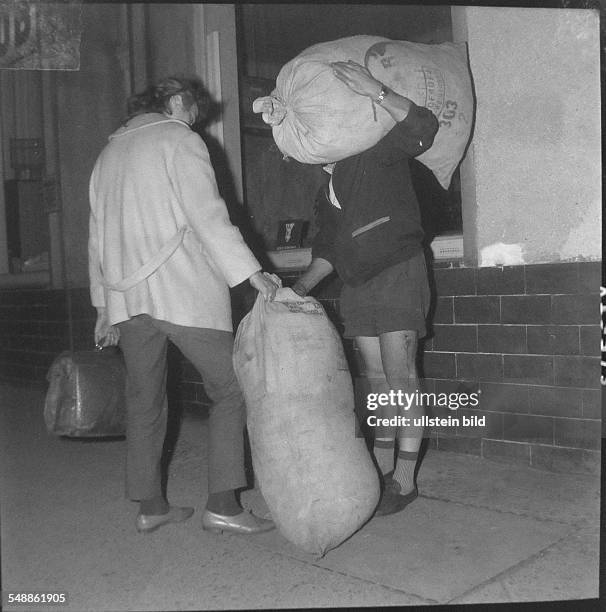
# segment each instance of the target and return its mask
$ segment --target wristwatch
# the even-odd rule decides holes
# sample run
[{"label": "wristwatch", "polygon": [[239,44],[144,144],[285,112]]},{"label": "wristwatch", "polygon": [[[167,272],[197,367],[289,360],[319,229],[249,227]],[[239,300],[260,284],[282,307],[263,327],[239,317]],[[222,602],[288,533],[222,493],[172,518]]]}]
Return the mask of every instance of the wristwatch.
[{"label": "wristwatch", "polygon": [[390,91],[386,86],[382,84],[381,90],[378,96],[374,101],[376,104],[381,105],[383,102],[386,96],[389,92]]}]

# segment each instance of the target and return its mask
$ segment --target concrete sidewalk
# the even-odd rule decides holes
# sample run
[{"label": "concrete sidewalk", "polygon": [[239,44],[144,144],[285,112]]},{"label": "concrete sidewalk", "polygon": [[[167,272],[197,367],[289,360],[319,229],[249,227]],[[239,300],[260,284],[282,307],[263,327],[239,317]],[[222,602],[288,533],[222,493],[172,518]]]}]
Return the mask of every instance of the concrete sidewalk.
[{"label": "concrete sidewalk", "polygon": [[[160,610],[284,609],[300,607],[415,606],[440,603],[512,602],[596,598],[598,594],[599,527],[599,479],[593,476],[556,474],[490,462],[474,457],[429,450],[419,473],[420,498],[402,513],[373,520],[349,540],[319,560],[295,548],[276,531],[254,536],[214,535],[201,531],[200,518],[206,494],[205,419],[186,414],[171,465],[168,494],[172,503],[196,506],[194,518],[182,525],[172,525],[144,537],[133,529],[137,506],[123,498],[125,441],[84,441],[53,438],[46,433],[42,415],[45,388],[0,387],[2,584],[3,591],[67,591],[69,604],[55,609],[103,611]],[[266,508],[258,490],[243,494],[243,503],[262,514]],[[6,605],[5,610],[25,609]]]}]

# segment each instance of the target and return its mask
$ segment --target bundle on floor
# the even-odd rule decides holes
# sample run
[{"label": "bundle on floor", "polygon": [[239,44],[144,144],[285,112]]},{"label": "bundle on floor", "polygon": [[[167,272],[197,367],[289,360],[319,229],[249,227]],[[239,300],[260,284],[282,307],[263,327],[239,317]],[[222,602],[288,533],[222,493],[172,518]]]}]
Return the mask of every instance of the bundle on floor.
[{"label": "bundle on floor", "polygon": [[126,372],[121,352],[115,348],[107,348],[100,351],[65,351],[56,358],[49,369],[46,379],[50,382],[45,399],[44,415],[47,431],[52,434],[73,437],[99,437],[124,435],[126,426],[125,381]]},{"label": "bundle on floor", "polygon": [[465,43],[422,44],[361,35],[318,44],[308,48],[282,67],[276,81],[276,87],[270,96],[254,100],[253,111],[272,108],[262,116],[271,125],[274,139],[283,154],[304,163],[321,164],[338,161],[368,149],[381,139],[395,124],[391,116],[367,97],[354,93],[333,74],[330,62],[352,60],[367,67],[373,76],[394,91],[429,109],[436,115],[440,126],[432,147],[417,158],[434,173],[444,188],[448,188],[453,173],[462,158],[470,136],[474,111],[473,93]]},{"label": "bundle on floor", "polygon": [[285,537],[305,551],[321,555],[340,544],[370,518],[378,502],[379,492],[378,476],[363,439],[356,436],[356,421],[351,380],[340,337],[319,303],[312,297],[301,298],[290,289],[279,289],[275,302],[267,302],[260,296],[239,326],[235,341],[234,368],[246,401],[248,426],[254,470],[262,493],[278,528]]}]

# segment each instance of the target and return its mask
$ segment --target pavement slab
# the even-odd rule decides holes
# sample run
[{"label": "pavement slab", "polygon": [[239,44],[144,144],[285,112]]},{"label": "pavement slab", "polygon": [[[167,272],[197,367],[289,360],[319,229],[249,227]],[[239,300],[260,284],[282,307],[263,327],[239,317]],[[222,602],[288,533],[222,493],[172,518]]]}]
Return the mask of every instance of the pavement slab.
[{"label": "pavement slab", "polygon": [[[170,502],[197,508],[192,520],[180,525],[170,525],[150,535],[137,534],[134,528],[137,505],[124,499],[124,439],[95,441],[60,439],[46,434],[42,417],[44,387],[15,388],[0,385],[0,453],[2,580],[4,590],[64,590],[70,594],[69,605],[60,609],[89,611],[271,609],[344,607],[419,606],[436,603],[485,603],[587,598],[598,594],[599,480],[591,476],[554,474],[522,467],[497,464],[474,457],[430,450],[425,457],[418,477],[421,496],[402,513],[372,520],[346,542],[319,559],[300,551],[276,531],[249,537],[210,534],[201,529],[200,518],[206,499],[206,420],[200,415],[185,414],[170,466],[169,489]],[[244,492],[242,503],[262,516],[269,513],[259,489]]]}]

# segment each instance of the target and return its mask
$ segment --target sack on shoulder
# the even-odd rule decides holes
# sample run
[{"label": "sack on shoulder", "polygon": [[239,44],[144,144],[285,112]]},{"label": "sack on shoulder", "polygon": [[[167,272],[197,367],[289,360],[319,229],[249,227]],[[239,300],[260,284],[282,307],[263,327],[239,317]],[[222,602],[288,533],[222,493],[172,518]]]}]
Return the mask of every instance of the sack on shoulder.
[{"label": "sack on shoulder", "polygon": [[49,385],[45,400],[44,417],[48,432],[59,436],[78,437],[93,437],[120,436],[125,434],[126,415],[125,398],[125,368],[122,355],[118,348],[110,347],[100,350],[92,350],[61,353],[54,361],[48,371],[47,378]]},{"label": "sack on shoulder", "polygon": [[449,43],[429,44],[398,41],[376,36],[359,35],[316,44],[306,49],[282,67],[277,77],[276,86],[269,96],[257,99],[253,105],[253,112],[264,112],[263,119],[271,125],[275,143],[283,154],[306,164],[324,164],[341,160],[371,148],[396,125],[390,115],[365,96],[354,93],[333,74],[330,62],[352,60],[367,67],[373,76],[395,92],[432,111],[438,120],[439,128],[431,148],[419,156],[418,160],[431,170],[444,188],[448,188],[454,171],[462,159],[471,135],[475,108],[473,89],[465,43]]}]

